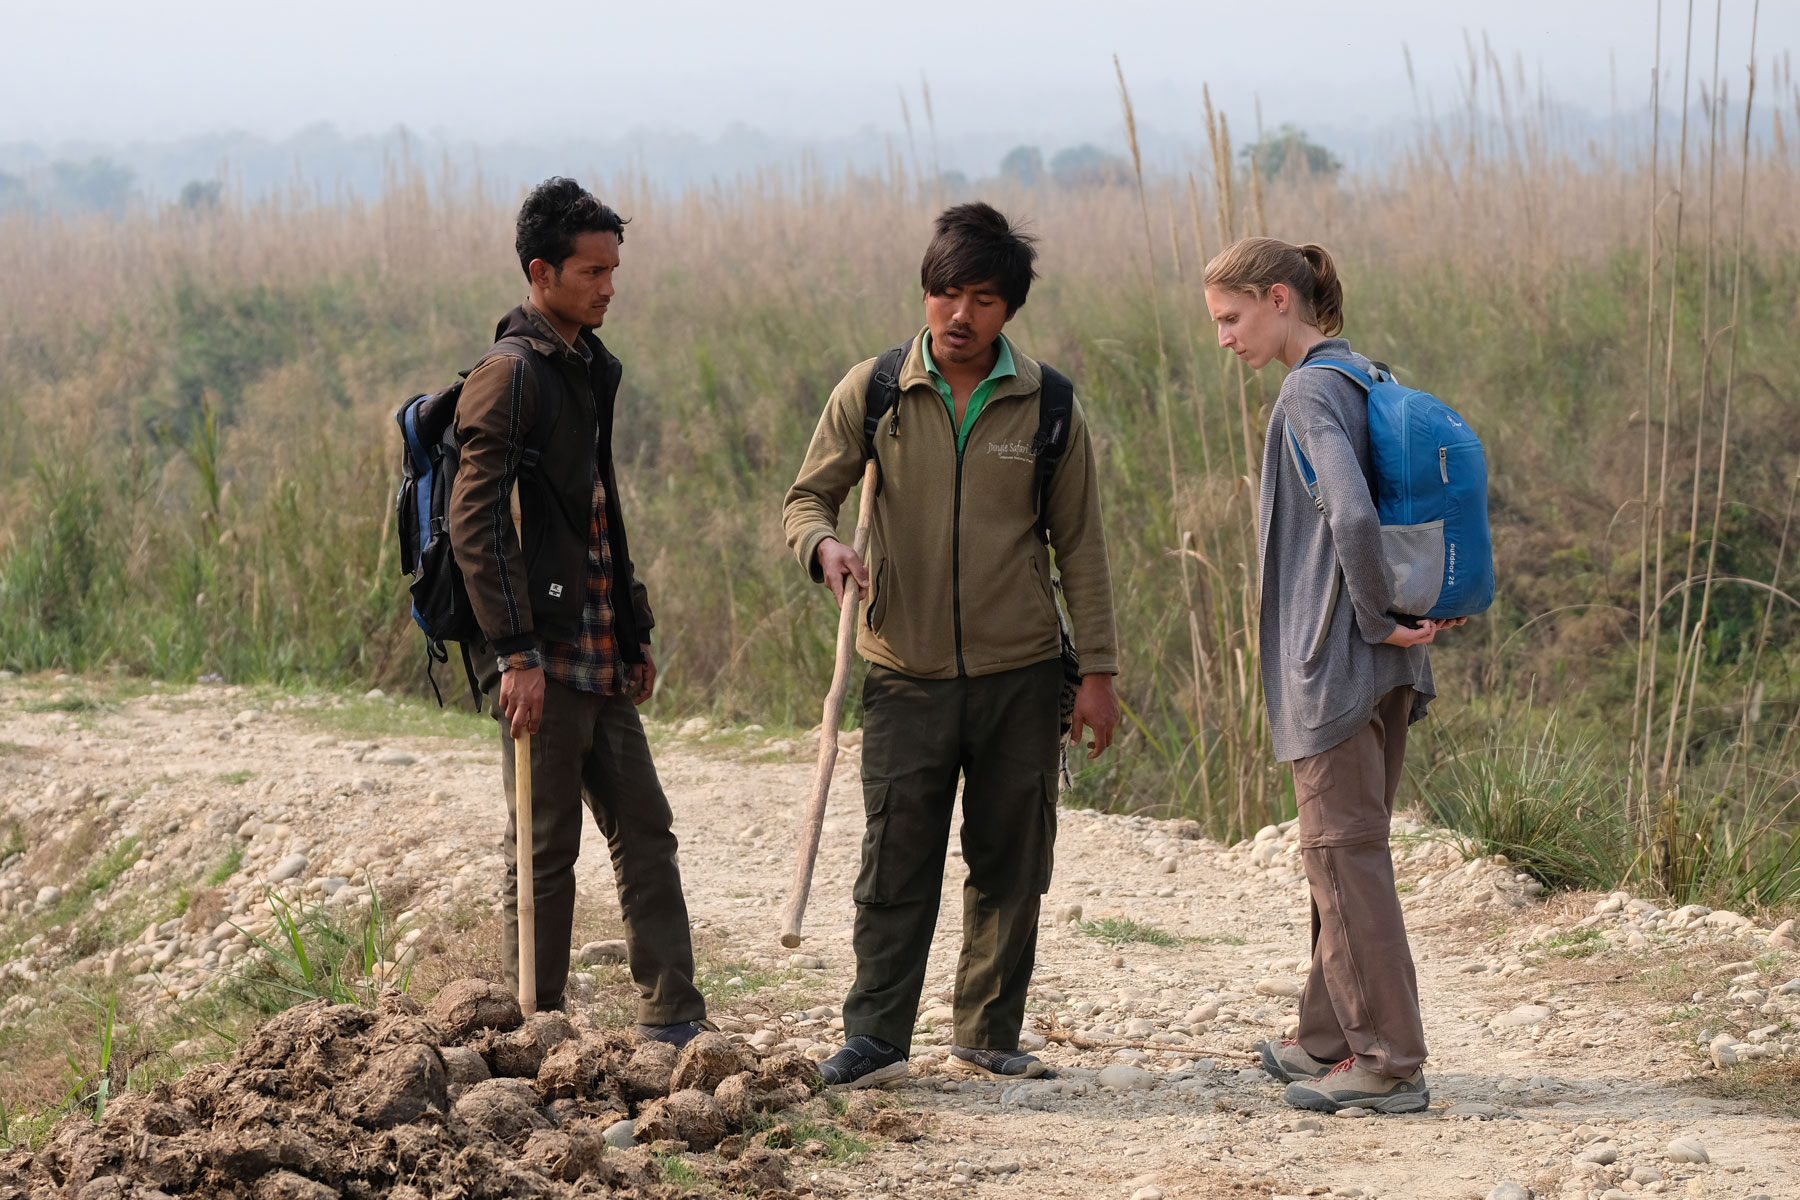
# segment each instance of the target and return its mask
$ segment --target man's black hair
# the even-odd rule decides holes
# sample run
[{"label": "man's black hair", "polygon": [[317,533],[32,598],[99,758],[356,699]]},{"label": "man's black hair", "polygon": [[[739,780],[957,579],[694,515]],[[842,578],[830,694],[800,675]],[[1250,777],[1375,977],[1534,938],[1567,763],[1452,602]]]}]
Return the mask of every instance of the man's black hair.
[{"label": "man's black hair", "polygon": [[573,179],[557,176],[543,181],[529,193],[518,214],[515,246],[522,267],[529,279],[529,264],[534,259],[541,259],[550,264],[560,273],[563,263],[574,253],[576,237],[591,232],[611,232],[623,242],[625,218],[599,200]]},{"label": "man's black hair", "polygon": [[989,204],[976,202],[949,207],[936,220],[936,232],[921,262],[921,285],[928,295],[942,295],[950,290],[994,282],[1012,315],[1025,304],[1035,272],[1035,238],[1025,233]]}]

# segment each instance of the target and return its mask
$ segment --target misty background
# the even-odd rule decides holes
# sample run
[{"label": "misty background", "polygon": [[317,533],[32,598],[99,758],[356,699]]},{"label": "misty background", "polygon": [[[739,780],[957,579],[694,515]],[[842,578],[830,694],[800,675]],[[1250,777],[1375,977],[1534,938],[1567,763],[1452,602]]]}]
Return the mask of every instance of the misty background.
[{"label": "misty background", "polygon": [[[554,172],[599,182],[628,173],[673,189],[760,172],[879,170],[892,163],[975,181],[1001,174],[1072,181],[1117,169],[1126,146],[1113,54],[1131,90],[1147,165],[1178,170],[1204,159],[1203,84],[1241,142],[1290,124],[1345,165],[1367,169],[1433,119],[1499,120],[1501,103],[1544,110],[1564,146],[1582,153],[1629,153],[1649,135],[1652,64],[1660,63],[1663,113],[1680,111],[1683,39],[1692,13],[1694,87],[1710,78],[1715,50],[1738,87],[1750,44],[1753,0],[1661,4],[1661,55],[1656,0],[1513,0],[1505,5],[1412,0],[1279,0],[1261,5],[1125,0],[1107,6],[1021,0],[902,5],[794,0],[769,6],[701,2],[598,6],[554,0],[507,12],[465,0],[263,6],[195,0],[158,6],[80,0],[51,7],[9,3],[0,19],[0,212],[103,211],[285,191],[323,199],[374,195],[400,163],[423,167],[428,177],[509,194]],[[1800,4],[1779,0],[1758,13],[1757,60],[1766,67],[1788,55],[1800,32]],[[1472,58],[1501,64],[1510,91],[1468,90]]]}]

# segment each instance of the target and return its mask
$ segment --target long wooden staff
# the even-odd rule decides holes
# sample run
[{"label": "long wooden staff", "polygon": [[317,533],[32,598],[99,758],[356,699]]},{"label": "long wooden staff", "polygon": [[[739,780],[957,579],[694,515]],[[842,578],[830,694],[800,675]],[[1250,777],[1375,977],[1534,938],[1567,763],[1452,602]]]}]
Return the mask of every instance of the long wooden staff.
[{"label": "long wooden staff", "polygon": [[[536,1011],[537,1002],[535,972],[535,895],[533,810],[531,752],[531,735],[528,731],[514,739],[515,771],[515,826],[516,908],[518,944],[518,998],[522,1013],[528,1016]],[[520,503],[516,485],[511,500],[512,516],[521,553],[524,549]]]},{"label": "long wooden staff", "polygon": [[[799,848],[789,900],[784,913],[780,943],[790,949],[801,945],[801,926],[809,894],[838,747],[838,733],[854,648],[860,591],[852,576],[844,576],[833,679],[825,700],[813,794],[809,805],[800,815]],[[877,476],[876,464],[871,458],[865,469],[852,548],[859,559],[867,552]]]}]

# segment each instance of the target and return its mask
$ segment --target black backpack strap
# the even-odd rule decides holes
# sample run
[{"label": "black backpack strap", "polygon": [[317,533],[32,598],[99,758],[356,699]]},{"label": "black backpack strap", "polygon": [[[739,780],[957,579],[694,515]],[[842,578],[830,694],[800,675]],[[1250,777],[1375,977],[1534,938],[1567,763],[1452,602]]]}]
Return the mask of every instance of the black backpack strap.
[{"label": "black backpack strap", "polygon": [[537,380],[539,405],[537,418],[528,434],[521,460],[521,469],[535,469],[559,417],[564,398],[564,382],[561,375],[527,339],[517,336],[509,336],[496,342],[483,361],[497,354],[508,354],[523,359]]},{"label": "black backpack strap", "polygon": [[468,643],[462,642],[459,646],[467,680],[470,687],[474,710],[478,715],[482,710],[482,696],[478,685],[476,673],[469,648]]},{"label": "black backpack strap", "polygon": [[877,358],[865,395],[865,411],[863,428],[867,458],[877,462],[876,495],[881,493],[883,477],[878,451],[878,436],[883,416],[888,416],[887,436],[898,437],[898,403],[900,391],[898,378],[913,342],[910,337],[906,342],[885,352]]},{"label": "black backpack strap", "polygon": [[1033,491],[1038,537],[1048,544],[1048,509],[1050,489],[1058,466],[1067,446],[1074,404],[1074,387],[1067,377],[1046,364],[1040,364],[1042,374],[1038,429],[1033,439],[1034,467]]}]

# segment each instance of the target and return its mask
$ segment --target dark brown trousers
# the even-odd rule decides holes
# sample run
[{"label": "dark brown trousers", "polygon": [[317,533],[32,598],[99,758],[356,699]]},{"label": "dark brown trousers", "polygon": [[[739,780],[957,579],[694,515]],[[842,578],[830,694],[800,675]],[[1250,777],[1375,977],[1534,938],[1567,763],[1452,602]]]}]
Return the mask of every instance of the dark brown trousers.
[{"label": "dark brown trousers", "polygon": [[1353,1056],[1364,1069],[1385,1077],[1408,1077],[1427,1057],[1416,978],[1397,892],[1389,843],[1389,824],[1401,775],[1413,689],[1403,686],[1382,696],[1368,725],[1337,746],[1293,763],[1302,856],[1311,894],[1313,950],[1310,975],[1300,1001],[1298,1042],[1314,1058],[1335,1062]]},{"label": "dark brown trousers", "polygon": [[859,877],[854,887],[856,976],[843,1008],[847,1035],[871,1035],[909,1052],[939,907],[959,775],[963,781],[961,843],[964,865],[962,936],[953,1003],[955,1043],[973,1048],[1017,1049],[1034,962],[1041,897],[1050,882],[1056,826],[1061,663],[1053,661],[983,676],[930,681],[871,666],[864,689],[863,783],[866,820]]},{"label": "dark brown trousers", "polygon": [[[533,854],[537,996],[540,1009],[560,1006],[568,973],[584,798],[608,844],[622,916],[630,970],[639,992],[638,1021],[662,1026],[704,1018],[706,1003],[695,986],[689,922],[679,872],[671,809],[658,779],[638,712],[627,696],[597,696],[547,679],[542,729],[531,738]],[[508,980],[517,989],[518,953],[514,745],[503,722],[500,733],[507,821],[504,837],[503,957]]]}]

